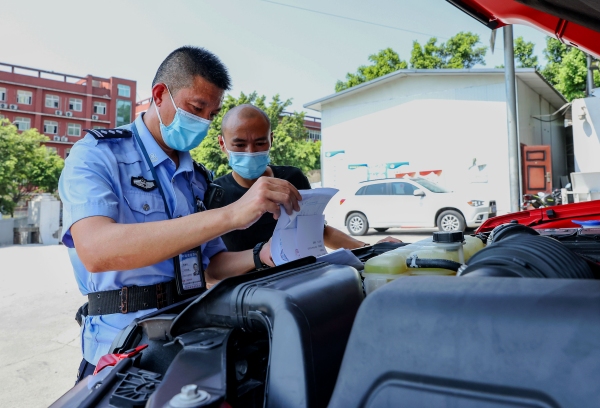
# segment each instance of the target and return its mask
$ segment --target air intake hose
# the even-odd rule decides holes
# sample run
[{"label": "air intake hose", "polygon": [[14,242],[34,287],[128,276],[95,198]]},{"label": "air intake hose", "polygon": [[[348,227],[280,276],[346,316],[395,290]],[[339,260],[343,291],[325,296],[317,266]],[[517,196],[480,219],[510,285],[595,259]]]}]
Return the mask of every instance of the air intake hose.
[{"label": "air intake hose", "polygon": [[520,236],[495,242],[471,257],[466,268],[460,271],[459,276],[490,276],[513,277],[544,278],[589,279],[594,279],[591,269],[583,259],[568,249],[564,245],[552,238],[536,235],[519,234]]}]

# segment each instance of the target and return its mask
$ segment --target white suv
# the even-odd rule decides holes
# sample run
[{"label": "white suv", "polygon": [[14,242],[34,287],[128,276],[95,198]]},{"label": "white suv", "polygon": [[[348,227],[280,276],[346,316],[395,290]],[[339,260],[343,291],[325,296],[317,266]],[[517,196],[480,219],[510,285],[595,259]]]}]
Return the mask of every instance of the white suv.
[{"label": "white suv", "polygon": [[432,182],[422,178],[403,178],[401,179],[384,179],[360,183],[354,195],[341,199],[340,203],[345,223],[351,235],[364,235],[370,227],[382,232],[390,228],[406,227],[437,228],[443,231],[464,230],[468,227],[476,228],[484,221],[496,215],[496,202],[482,199],[465,199],[459,194],[447,190]]}]

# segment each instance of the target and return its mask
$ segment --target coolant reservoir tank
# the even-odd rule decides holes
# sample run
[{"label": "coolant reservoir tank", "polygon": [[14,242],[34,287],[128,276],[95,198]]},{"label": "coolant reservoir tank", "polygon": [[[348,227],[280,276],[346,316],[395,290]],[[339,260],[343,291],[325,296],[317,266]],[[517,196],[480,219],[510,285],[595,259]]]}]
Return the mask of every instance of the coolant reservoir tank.
[{"label": "coolant reservoir tank", "polygon": [[[430,259],[449,260],[463,264],[465,260],[463,248],[464,234],[460,231],[453,231],[449,232],[434,232],[432,242],[425,244],[419,249],[412,252],[408,257],[417,257],[420,259]],[[408,268],[410,275],[455,275],[456,271],[438,268]]]},{"label": "coolant reservoir tank", "polygon": [[465,263],[477,252],[485,247],[485,245],[481,239],[475,236],[468,235],[464,237],[464,243],[463,247]]}]

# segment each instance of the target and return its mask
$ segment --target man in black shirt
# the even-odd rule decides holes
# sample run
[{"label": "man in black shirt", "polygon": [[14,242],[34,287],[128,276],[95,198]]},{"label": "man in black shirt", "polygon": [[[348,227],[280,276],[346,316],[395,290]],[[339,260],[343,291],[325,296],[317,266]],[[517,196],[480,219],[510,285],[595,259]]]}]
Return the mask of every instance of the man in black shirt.
[{"label": "man in black shirt", "polygon": [[[224,188],[224,193],[222,205],[228,205],[240,199],[261,176],[270,177],[286,180],[299,190],[310,189],[310,184],[300,169],[290,166],[279,166],[269,165],[269,151],[272,145],[273,137],[268,116],[260,109],[252,105],[240,105],[227,112],[222,121],[222,135],[219,135],[219,141],[222,151],[227,154],[232,172],[213,181]],[[270,213],[266,213],[255,223],[244,230],[235,230],[221,236],[229,251],[240,251],[254,248],[259,243],[268,241],[271,237],[277,222]],[[347,235],[343,232],[329,226],[324,226],[324,242],[326,246],[332,249],[344,248],[351,249],[369,245]],[[381,241],[401,242],[389,236]]]}]

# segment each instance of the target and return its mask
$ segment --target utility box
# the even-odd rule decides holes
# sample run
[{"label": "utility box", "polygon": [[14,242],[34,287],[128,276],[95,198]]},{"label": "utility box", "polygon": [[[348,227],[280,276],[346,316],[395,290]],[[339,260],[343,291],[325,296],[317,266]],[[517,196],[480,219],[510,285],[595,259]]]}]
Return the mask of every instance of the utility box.
[{"label": "utility box", "polygon": [[34,198],[29,202],[28,211],[28,224],[39,227],[39,243],[46,245],[55,245],[59,243],[58,233],[59,227],[61,202],[50,194],[44,193]]},{"label": "utility box", "polygon": [[597,159],[600,157],[600,141],[598,129],[600,126],[600,97],[591,96],[586,98],[573,100],[572,105],[573,144],[575,167],[575,172],[581,172],[585,173],[594,172],[600,172],[600,160]]}]

